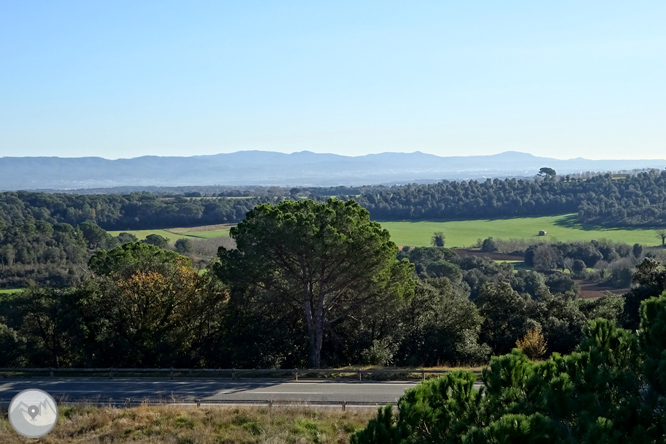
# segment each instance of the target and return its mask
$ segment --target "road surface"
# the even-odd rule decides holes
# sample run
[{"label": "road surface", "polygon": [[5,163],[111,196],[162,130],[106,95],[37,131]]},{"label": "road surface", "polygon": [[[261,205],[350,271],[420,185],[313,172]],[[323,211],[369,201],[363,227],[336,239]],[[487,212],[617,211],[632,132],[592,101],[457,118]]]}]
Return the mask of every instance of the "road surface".
[{"label": "road surface", "polygon": [[210,402],[241,403],[266,401],[283,402],[332,403],[368,404],[370,403],[383,404],[396,401],[406,389],[414,387],[418,382],[377,382],[305,380],[295,381],[257,379],[239,380],[188,379],[178,380],[123,378],[110,380],[91,378],[55,378],[51,379],[0,379],[0,401],[4,406],[20,391],[31,388],[41,389],[49,393],[57,400],[85,400],[102,403],[112,399],[116,402],[127,399],[137,401],[148,399],[181,402],[191,402],[199,398],[202,403]]}]

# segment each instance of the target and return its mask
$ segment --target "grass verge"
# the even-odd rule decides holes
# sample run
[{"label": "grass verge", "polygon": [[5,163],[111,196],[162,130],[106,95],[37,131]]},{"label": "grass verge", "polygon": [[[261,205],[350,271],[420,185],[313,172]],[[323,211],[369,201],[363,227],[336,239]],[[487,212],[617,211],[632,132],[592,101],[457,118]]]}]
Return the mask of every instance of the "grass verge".
[{"label": "grass verge", "polygon": [[[354,409],[342,410],[290,407],[259,408],[205,407],[144,406],[127,409],[84,407],[64,407],[60,406],[58,423],[51,433],[40,439],[40,443],[50,444],[109,443],[171,443],[175,444],[250,443],[347,443],[353,432],[366,426],[368,420],[375,416],[376,409]],[[5,409],[0,420],[0,443],[31,443],[35,440],[23,438],[11,429]]]}]

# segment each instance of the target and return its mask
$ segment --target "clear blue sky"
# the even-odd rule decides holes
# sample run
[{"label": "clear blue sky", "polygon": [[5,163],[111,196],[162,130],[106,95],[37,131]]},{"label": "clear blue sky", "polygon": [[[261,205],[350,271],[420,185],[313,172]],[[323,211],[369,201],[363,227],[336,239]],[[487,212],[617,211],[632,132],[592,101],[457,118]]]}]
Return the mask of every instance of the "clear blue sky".
[{"label": "clear blue sky", "polygon": [[254,149],[290,152],[305,150],[353,155],[391,151],[409,152],[418,150],[439,155],[492,154],[512,149],[558,158],[666,158],[666,1],[651,1],[348,1],[324,2],[302,1],[55,1],[7,0],[0,2],[0,156],[98,156],[113,158],[146,155],[196,155]]}]

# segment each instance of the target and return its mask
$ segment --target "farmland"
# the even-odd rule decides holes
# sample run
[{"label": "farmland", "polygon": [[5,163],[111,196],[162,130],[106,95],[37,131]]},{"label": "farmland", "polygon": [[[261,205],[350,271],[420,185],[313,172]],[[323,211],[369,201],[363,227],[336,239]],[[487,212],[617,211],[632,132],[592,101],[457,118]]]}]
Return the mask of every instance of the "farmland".
[{"label": "farmland", "polygon": [[[446,246],[463,248],[472,246],[480,239],[491,237],[498,239],[526,239],[554,241],[580,241],[596,239],[605,239],[630,244],[639,243],[646,246],[656,246],[660,242],[652,229],[629,228],[621,229],[575,224],[575,213],[567,215],[502,219],[465,220],[447,221],[396,221],[380,222],[382,226],[390,231],[393,240],[397,245],[428,246],[433,232],[442,231],[446,237]],[[172,243],[181,238],[199,238],[206,239],[218,237],[227,237],[232,224],[220,224],[195,227],[143,230],[126,230],[108,231],[115,236],[124,231],[132,234],[143,240],[150,234],[157,234],[165,237]],[[545,238],[537,235],[540,230],[546,230],[548,234]]]},{"label": "farmland", "polygon": [[[582,225],[575,223],[575,214],[556,216],[474,220],[442,221],[401,221],[381,222],[382,226],[390,231],[393,241],[399,245],[422,246],[430,245],[431,236],[434,232],[441,231],[446,235],[446,247],[469,247],[475,244],[477,240],[492,237],[498,239],[525,239],[559,241],[577,241],[597,239],[605,239],[630,244],[639,243],[646,246],[654,246],[660,243],[652,229],[620,229]],[[546,230],[548,234],[544,237],[538,236],[539,230]]]},{"label": "farmland", "polygon": [[123,230],[109,231],[109,234],[116,236],[123,231],[134,235],[140,240],[144,239],[151,234],[156,234],[167,238],[172,245],[177,240],[181,238],[199,238],[206,239],[218,237],[228,237],[229,233],[230,225],[210,225],[206,226],[182,228],[143,230]]}]

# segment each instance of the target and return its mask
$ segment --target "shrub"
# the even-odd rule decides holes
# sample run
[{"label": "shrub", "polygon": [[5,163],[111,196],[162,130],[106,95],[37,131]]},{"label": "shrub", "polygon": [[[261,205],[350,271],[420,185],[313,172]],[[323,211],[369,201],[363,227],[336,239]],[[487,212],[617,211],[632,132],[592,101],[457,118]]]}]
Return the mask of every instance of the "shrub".
[{"label": "shrub", "polygon": [[483,241],[481,248],[482,251],[487,252],[494,252],[498,249],[496,244],[492,237],[489,237]]},{"label": "shrub", "polygon": [[532,360],[537,360],[545,355],[547,348],[547,343],[539,327],[535,327],[529,329],[523,338],[516,340],[516,346],[520,349]]}]

